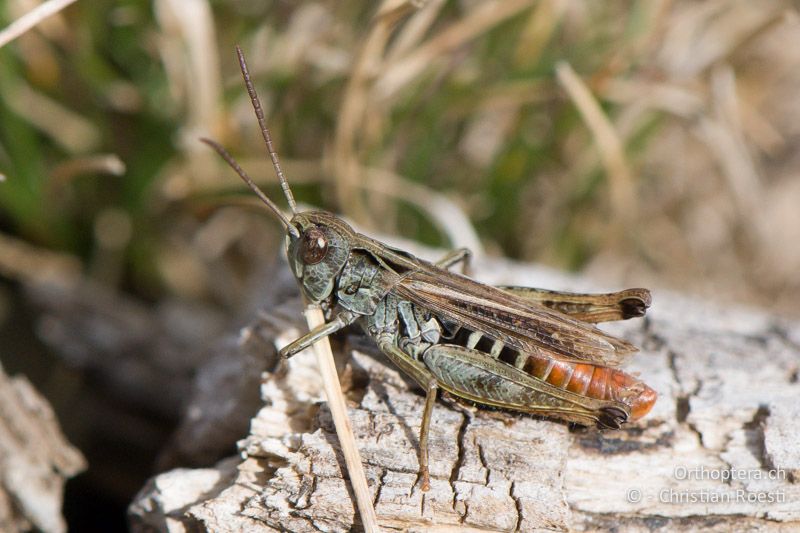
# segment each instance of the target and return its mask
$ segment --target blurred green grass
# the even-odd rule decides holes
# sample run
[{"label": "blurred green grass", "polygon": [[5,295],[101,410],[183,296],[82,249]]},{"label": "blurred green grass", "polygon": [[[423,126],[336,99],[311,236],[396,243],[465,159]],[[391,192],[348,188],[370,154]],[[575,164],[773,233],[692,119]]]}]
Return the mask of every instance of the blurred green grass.
[{"label": "blurred green grass", "polygon": [[[201,134],[215,137],[248,163],[264,154],[233,54],[233,43],[240,43],[248,56],[280,153],[290,168],[306,165],[313,169],[295,181],[299,199],[350,216],[365,227],[447,247],[459,229],[438,227],[422,205],[363,192],[364,172],[349,173],[350,167],[388,169],[402,182],[419,184],[444,195],[465,212],[488,250],[517,258],[543,261],[562,268],[609,268],[611,279],[642,284],[656,280],[691,289],[693,276],[710,286],[751,286],[733,296],[752,301],[798,286],[778,273],[764,276],[761,235],[737,242],[735,227],[760,225],[747,212],[729,213],[736,194],[711,148],[683,150],[674,130],[693,136],[702,119],[716,120],[714,73],[725,67],[750,84],[736,94],[743,108],[769,117],[765,99],[748,98],[758,81],[752,57],[760,55],[770,34],[793,27],[790,2],[770,2],[757,13],[743,2],[721,1],[704,7],[688,2],[581,2],[565,0],[496,3],[509,13],[489,23],[477,14],[489,4],[469,1],[429,2],[421,11],[400,1],[394,17],[376,15],[376,6],[353,2],[284,3],[140,1],[79,2],[0,51],[0,170],[7,178],[0,186],[0,230],[30,244],[79,257],[89,274],[150,298],[181,289],[171,285],[157,257],[177,242],[188,244],[204,222],[197,205],[240,188],[227,170],[196,140]],[[575,70],[617,132],[631,177],[632,206],[615,205],[610,195],[613,181],[591,128],[555,72],[564,61]],[[725,225],[711,247],[691,241],[709,186],[695,186],[676,174],[710,169],[724,202],[715,205]],[[746,122],[739,124],[719,120],[757,163],[768,157]],[[666,88],[700,100],[697,109],[677,111],[654,93]],[[274,196],[277,191],[265,158],[253,172]],[[0,27],[21,15],[23,5],[11,1],[0,12]],[[116,175],[95,158],[111,153],[124,163],[124,174]],[[119,220],[120,239],[104,234],[97,221]],[[775,126],[783,144],[777,155],[788,152],[792,134]],[[769,186],[785,183],[785,173],[764,179]],[[415,71],[405,59],[420,56],[424,67]],[[718,54],[695,69],[691,64],[710,54]],[[412,72],[404,83],[392,76]],[[673,142],[674,161],[664,156]],[[385,33],[377,46],[370,38]]]}]

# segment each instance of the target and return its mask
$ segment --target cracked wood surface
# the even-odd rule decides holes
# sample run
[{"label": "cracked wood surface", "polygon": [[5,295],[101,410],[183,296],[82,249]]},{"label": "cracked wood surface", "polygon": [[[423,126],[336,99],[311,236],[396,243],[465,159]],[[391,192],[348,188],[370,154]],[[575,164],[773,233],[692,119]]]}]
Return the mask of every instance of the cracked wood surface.
[{"label": "cracked wood surface", "polygon": [[[431,490],[424,494],[417,489],[417,438],[424,397],[379,355],[354,352],[342,374],[351,402],[350,414],[381,525],[386,530],[532,531],[537,529],[654,531],[751,529],[786,532],[800,527],[800,453],[798,364],[800,360],[800,325],[758,311],[728,308],[656,291],[649,319],[602,326],[642,347],[627,370],[641,372],[642,378],[660,394],[655,407],[648,417],[619,431],[573,430],[560,423],[436,403],[431,434]],[[230,458],[213,468],[173,470],[152,478],[129,509],[134,529],[221,531],[263,530],[316,531],[347,531],[359,528],[330,417],[323,404],[312,356],[302,353],[276,372],[265,374],[261,392],[265,405],[251,423],[250,435],[239,443],[241,458]],[[477,277],[485,282],[542,286],[572,290],[613,289],[620,287],[596,287],[532,267],[493,261],[480,266]],[[279,346],[294,338],[298,333],[284,327],[275,331]],[[243,335],[243,346],[252,343],[252,335]],[[738,479],[716,479],[727,474]]]}]

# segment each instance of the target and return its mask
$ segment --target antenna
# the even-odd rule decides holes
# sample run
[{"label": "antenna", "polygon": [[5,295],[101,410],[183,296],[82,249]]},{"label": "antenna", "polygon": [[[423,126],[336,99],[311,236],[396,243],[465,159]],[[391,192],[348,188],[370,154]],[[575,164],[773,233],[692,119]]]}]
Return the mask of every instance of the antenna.
[{"label": "antenna", "polygon": [[277,153],[274,149],[270,133],[266,125],[263,109],[251,79],[244,55],[239,45],[236,45],[236,50],[243,78],[255,112],[264,140],[282,189],[293,214],[297,214],[296,203],[282,170]]},{"label": "antenna", "polygon": [[284,225],[287,231],[292,237],[299,238],[300,236],[299,231],[291,224],[289,219],[283,214],[278,206],[268,198],[252,179],[220,144],[208,138],[201,138],[200,140],[214,149],[236,172],[255,193],[264,204],[268,206]]}]

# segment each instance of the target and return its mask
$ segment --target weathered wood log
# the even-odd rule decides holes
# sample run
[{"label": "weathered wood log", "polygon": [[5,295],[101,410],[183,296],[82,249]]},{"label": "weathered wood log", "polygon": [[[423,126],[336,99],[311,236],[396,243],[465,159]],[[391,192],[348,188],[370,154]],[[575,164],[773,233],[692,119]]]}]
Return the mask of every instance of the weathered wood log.
[{"label": "weathered wood log", "polygon": [[[261,337],[256,326],[250,349],[242,348],[231,334],[245,321],[236,318],[236,312],[225,313],[209,305],[191,304],[173,299],[150,305],[128,294],[83,278],[54,280],[26,285],[27,293],[38,309],[37,331],[44,342],[70,366],[91,375],[92,381],[113,406],[86,404],[89,410],[115,409],[115,413],[104,417],[90,411],[81,414],[95,420],[94,431],[117,439],[124,430],[119,423],[133,412],[157,413],[159,419],[143,420],[153,434],[162,431],[159,421],[183,419],[169,445],[162,450],[158,462],[162,467],[209,465],[235,450],[235,441],[245,435],[250,419],[261,405],[258,390],[261,372],[274,367],[276,355],[270,345],[257,341]],[[269,307],[284,306],[293,317],[302,312],[296,285],[285,263],[262,265],[260,272],[271,282],[252,287],[247,299],[238,302],[242,311],[255,308],[254,299]],[[201,411],[202,417],[192,416]]]},{"label": "weathered wood log", "polygon": [[[800,526],[800,432],[797,425],[799,403],[800,324],[753,310],[724,307],[656,290],[649,318],[602,326],[642,347],[630,368],[660,393],[656,406],[648,417],[619,431],[578,430],[552,421],[493,413],[437,402],[431,436],[431,491],[422,493],[417,482],[417,444],[423,396],[379,355],[354,352],[342,374],[351,402],[350,414],[382,527],[388,530],[454,530],[529,531],[537,529],[650,531],[655,530],[789,530]],[[239,443],[242,458],[232,458],[207,469],[169,471],[153,478],[130,506],[131,525],[138,530],[191,531],[348,531],[359,526],[329,414],[322,403],[311,355],[300,354],[276,372],[265,374],[261,392],[265,405],[251,423],[250,435]],[[536,268],[494,261],[479,265],[476,277],[486,282],[542,286],[572,290],[590,290],[598,287]],[[298,332],[284,327],[276,343],[291,341]]]},{"label": "weathered wood log", "polygon": [[8,532],[38,530],[46,532],[61,532],[66,530],[66,525],[61,513],[64,485],[67,479],[84,470],[86,465],[82,455],[67,442],[60,430],[53,412],[46,400],[39,395],[27,379],[23,377],[8,377],[0,366],[0,531]]}]

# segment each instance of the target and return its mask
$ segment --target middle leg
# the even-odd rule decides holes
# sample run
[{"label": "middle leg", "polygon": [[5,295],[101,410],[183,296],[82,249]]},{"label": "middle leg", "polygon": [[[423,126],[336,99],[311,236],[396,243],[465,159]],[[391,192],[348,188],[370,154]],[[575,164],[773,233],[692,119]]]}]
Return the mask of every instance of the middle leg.
[{"label": "middle leg", "polygon": [[429,459],[429,452],[428,447],[431,418],[439,387],[436,378],[430,373],[426,367],[414,360],[388,339],[378,340],[378,345],[381,351],[406,374],[422,387],[426,393],[426,399],[422,417],[419,438],[419,446],[418,457],[420,470],[419,475],[421,482],[421,490],[426,491],[430,490]]}]

